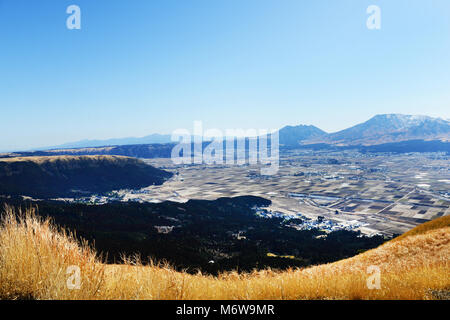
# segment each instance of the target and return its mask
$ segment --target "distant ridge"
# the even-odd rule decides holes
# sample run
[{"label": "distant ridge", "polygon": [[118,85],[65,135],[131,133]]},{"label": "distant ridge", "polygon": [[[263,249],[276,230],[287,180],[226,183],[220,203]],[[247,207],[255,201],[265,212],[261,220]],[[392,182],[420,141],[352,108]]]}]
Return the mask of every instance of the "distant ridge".
[{"label": "distant ridge", "polygon": [[450,141],[450,121],[439,118],[434,118],[426,116],[422,116],[395,114],[382,114],[373,117],[367,121],[344,130],[326,135],[315,139],[310,139],[303,144],[313,144],[322,143],[334,145],[349,146],[360,145],[367,146],[399,142],[411,140],[433,140]]},{"label": "distant ridge", "polygon": [[63,156],[41,157],[9,158],[0,159],[0,195],[15,196],[30,196],[36,198],[43,198],[72,197],[107,192],[120,189],[134,189],[161,184],[173,175],[172,173],[158,169],[134,158],[118,156],[98,155],[94,156]]},{"label": "distant ridge", "polygon": [[85,148],[99,147],[108,146],[129,145],[138,144],[146,144],[167,143],[171,142],[171,135],[157,134],[152,134],[140,138],[134,137],[123,138],[100,140],[83,140],[75,142],[66,143],[61,145],[43,148],[39,148],[39,150],[62,149]]},{"label": "distant ridge", "polygon": [[324,137],[328,134],[326,132],[312,125],[300,125],[296,126],[286,126],[279,130],[279,141],[281,145],[294,146],[300,144],[302,141],[314,139],[319,139]]},{"label": "distant ridge", "polygon": [[[281,148],[309,148],[316,149],[339,148],[357,148],[367,152],[450,152],[450,120],[425,116],[394,114],[381,114],[373,117],[365,122],[334,133],[328,133],[312,125],[286,126],[279,130],[279,140]],[[118,155],[142,158],[167,158],[171,156],[171,151],[175,143],[171,141],[171,135],[162,135],[154,134],[146,137],[103,140],[88,140],[66,144],[51,149],[41,148],[40,151],[19,152],[0,154],[0,158],[8,155],[13,156],[82,155],[94,155],[98,154],[111,155]],[[143,141],[151,141],[153,142],[140,143]]]}]

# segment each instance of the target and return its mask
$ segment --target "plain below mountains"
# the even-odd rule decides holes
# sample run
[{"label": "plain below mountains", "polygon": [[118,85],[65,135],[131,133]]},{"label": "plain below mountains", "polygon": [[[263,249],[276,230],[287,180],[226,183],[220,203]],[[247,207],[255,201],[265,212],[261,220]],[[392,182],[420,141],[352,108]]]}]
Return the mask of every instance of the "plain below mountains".
[{"label": "plain below mountains", "polygon": [[0,158],[0,195],[14,196],[21,195],[40,198],[72,197],[106,192],[121,189],[133,189],[145,187],[152,185],[159,185],[172,176],[172,173],[155,168],[138,159],[126,157],[97,155],[98,156],[64,156],[42,157],[10,158]]}]

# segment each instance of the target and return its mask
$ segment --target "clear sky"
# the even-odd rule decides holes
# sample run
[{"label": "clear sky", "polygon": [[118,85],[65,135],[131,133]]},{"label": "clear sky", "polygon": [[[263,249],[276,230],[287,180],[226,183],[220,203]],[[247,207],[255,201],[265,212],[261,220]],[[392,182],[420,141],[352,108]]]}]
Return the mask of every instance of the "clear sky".
[{"label": "clear sky", "polygon": [[[147,135],[153,133],[170,133],[177,128],[192,129],[194,120],[202,120],[205,128],[237,128],[274,129],[286,125],[313,124],[330,133],[366,120],[375,114],[388,113],[423,114],[450,119],[450,0],[444,0],[201,0],[107,0],[0,0],[0,150],[34,148],[85,139],[100,139]],[[66,7],[76,3],[81,9],[81,30],[66,29]],[[368,30],[366,8],[373,3],[381,8],[381,30]]]}]

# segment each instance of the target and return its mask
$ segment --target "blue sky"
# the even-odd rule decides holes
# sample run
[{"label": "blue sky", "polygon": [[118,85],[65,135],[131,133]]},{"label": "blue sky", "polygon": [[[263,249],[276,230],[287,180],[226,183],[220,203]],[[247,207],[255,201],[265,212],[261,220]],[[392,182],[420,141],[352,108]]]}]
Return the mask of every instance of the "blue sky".
[{"label": "blue sky", "polygon": [[[126,1],[78,0],[0,0],[0,109],[1,113],[0,150],[32,148],[85,139],[100,139],[147,135],[153,133],[170,133],[177,128],[192,129],[194,120],[202,120],[204,128],[278,128],[286,125],[313,124],[330,133],[366,120],[375,114],[390,113],[423,114],[450,119],[450,1],[446,0],[319,0],[311,1],[289,0],[141,0]],[[81,9],[82,30],[67,30],[66,25],[66,7],[76,3]],[[366,26],[366,8],[373,3],[381,7],[381,30],[368,30]]]}]

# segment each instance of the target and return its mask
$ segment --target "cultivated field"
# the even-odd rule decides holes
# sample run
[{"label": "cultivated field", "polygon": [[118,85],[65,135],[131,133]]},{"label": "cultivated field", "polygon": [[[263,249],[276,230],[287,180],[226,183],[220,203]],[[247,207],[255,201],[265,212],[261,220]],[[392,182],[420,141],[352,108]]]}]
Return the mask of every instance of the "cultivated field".
[{"label": "cultivated field", "polygon": [[450,164],[446,155],[434,154],[401,154],[397,155],[371,154],[366,155],[358,152],[303,151],[303,152],[282,155],[279,172],[272,176],[261,176],[259,166],[215,165],[174,165],[170,159],[158,159],[144,160],[157,167],[179,174],[160,186],[153,186],[137,191],[119,191],[119,199],[126,200],[157,202],[167,200],[183,202],[192,199],[201,199],[212,200],[221,197],[230,197],[244,195],[253,195],[272,200],[271,210],[294,216],[299,213],[313,219],[322,216],[338,223],[358,222],[361,226],[359,230],[366,234],[380,233],[386,235],[401,234],[424,222],[450,214]]}]

